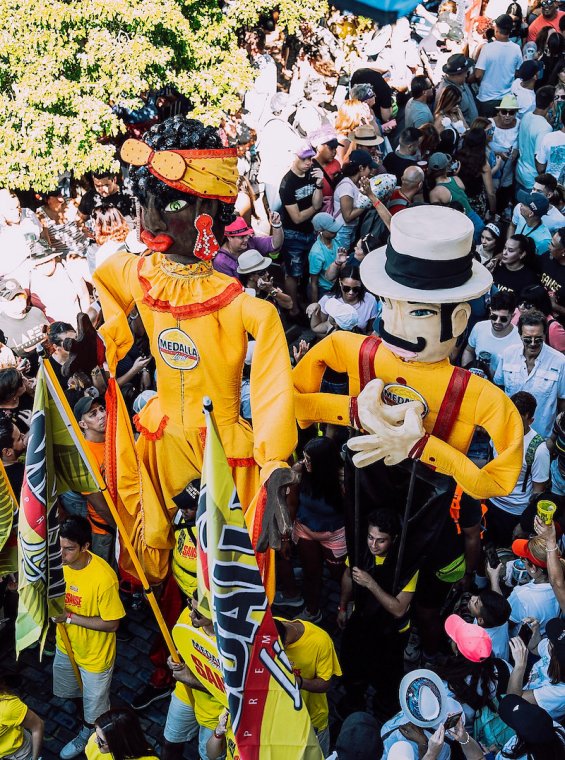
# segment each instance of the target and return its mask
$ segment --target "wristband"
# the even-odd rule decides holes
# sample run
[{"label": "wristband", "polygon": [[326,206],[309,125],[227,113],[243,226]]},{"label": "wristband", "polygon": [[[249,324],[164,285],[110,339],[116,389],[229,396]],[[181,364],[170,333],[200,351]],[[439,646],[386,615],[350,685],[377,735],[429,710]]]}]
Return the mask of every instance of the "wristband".
[{"label": "wristband", "polygon": [[466,732],[466,740],[464,741],[460,741],[458,742],[462,745],[467,745],[470,741],[470,736],[468,732]]},{"label": "wristband", "polygon": [[270,225],[275,229],[276,228],[280,228],[282,227],[282,223],[278,223],[280,224],[274,224]]},{"label": "wristband", "polygon": [[381,205],[381,201],[378,199],[376,199],[372,204],[374,208],[376,208]]},{"label": "wristband", "polygon": [[67,615],[65,622],[67,624],[71,624],[72,622],[72,612],[69,612]]},{"label": "wristband", "polygon": [[553,548],[547,548],[546,546],[546,552],[551,552],[559,550],[557,546]]},{"label": "wristband", "polygon": [[341,267],[343,266],[345,262],[338,262],[337,260],[333,260],[335,261],[333,262],[336,266]]},{"label": "wristband", "polygon": [[213,734],[215,739],[220,740],[224,738],[224,734],[217,734],[216,730],[215,729]]}]

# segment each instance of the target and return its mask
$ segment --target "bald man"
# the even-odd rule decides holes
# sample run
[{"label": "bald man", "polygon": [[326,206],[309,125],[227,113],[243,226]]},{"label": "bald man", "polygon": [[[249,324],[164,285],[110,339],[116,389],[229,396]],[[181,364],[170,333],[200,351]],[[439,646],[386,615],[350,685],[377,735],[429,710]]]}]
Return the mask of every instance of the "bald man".
[{"label": "bald man", "polygon": [[424,180],[424,172],[420,166],[415,165],[406,168],[403,173],[401,179],[401,186],[396,188],[392,194],[387,206],[390,213],[391,217],[400,211],[414,204],[415,198],[421,193]]}]

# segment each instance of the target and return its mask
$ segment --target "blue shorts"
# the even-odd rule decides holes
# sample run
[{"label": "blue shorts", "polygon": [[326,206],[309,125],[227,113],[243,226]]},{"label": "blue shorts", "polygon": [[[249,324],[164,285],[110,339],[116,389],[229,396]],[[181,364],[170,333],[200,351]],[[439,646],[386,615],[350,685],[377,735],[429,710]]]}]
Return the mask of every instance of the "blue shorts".
[{"label": "blue shorts", "polygon": [[308,255],[310,250],[316,239],[315,233],[304,233],[293,230],[284,229],[284,242],[282,248],[283,258],[286,275],[297,279],[302,277],[308,270]]},{"label": "blue shorts", "polygon": [[196,734],[198,730],[198,724],[192,707],[181,700],[172,693],[164,729],[164,737],[168,742],[175,743],[183,743],[191,740]]}]

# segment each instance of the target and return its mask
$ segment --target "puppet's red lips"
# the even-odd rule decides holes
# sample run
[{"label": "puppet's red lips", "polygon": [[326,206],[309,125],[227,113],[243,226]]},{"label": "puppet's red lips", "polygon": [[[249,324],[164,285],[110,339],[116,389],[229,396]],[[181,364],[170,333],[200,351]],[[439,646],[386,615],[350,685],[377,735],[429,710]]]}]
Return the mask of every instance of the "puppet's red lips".
[{"label": "puppet's red lips", "polygon": [[141,241],[151,250],[158,252],[165,252],[174,244],[174,240],[169,235],[163,234],[154,235],[147,230],[143,230],[140,235]]}]

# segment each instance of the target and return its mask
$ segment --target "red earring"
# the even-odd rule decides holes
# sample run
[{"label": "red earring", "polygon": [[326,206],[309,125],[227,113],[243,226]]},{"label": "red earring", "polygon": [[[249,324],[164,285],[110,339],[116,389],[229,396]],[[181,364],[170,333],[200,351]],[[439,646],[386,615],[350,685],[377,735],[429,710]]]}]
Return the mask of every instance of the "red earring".
[{"label": "red earring", "polygon": [[196,219],[194,223],[198,233],[194,248],[194,255],[198,258],[205,261],[211,260],[220,247],[213,233],[212,228],[213,221],[211,216],[207,214],[200,214]]}]

